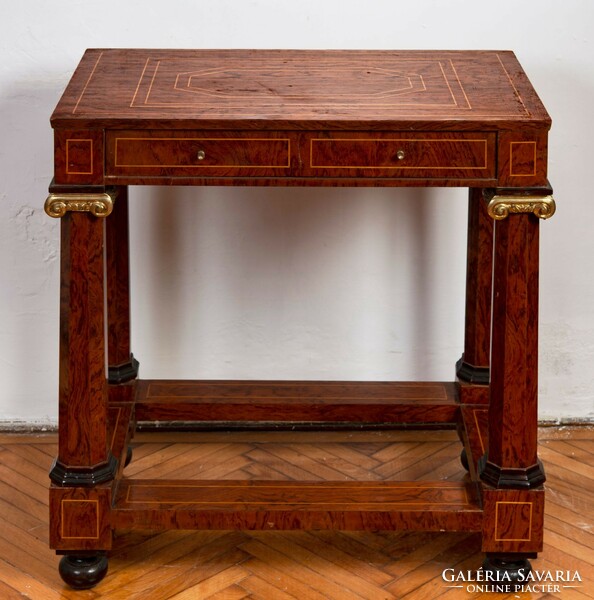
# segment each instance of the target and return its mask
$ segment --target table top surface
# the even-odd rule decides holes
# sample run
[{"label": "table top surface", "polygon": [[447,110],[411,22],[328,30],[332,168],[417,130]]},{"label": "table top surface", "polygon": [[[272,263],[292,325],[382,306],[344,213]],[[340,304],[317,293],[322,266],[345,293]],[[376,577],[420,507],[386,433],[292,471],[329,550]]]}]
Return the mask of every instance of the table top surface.
[{"label": "table top surface", "polygon": [[459,130],[480,128],[492,130],[513,129],[549,129],[550,118],[514,54],[509,51],[492,51],[214,50],[91,49],[86,52],[52,116],[52,126],[56,128],[188,128],[295,129],[379,129],[386,128]]}]

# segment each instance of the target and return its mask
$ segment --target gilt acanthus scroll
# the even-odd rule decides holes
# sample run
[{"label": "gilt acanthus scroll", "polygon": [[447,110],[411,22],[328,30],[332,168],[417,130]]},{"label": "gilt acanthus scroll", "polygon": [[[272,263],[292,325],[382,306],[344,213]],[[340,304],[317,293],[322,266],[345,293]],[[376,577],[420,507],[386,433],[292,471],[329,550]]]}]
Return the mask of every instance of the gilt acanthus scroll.
[{"label": "gilt acanthus scroll", "polygon": [[78,194],[72,193],[61,194],[57,193],[55,194],[50,194],[45,202],[44,209],[49,216],[55,218],[61,218],[68,212],[72,211],[77,212],[88,212],[97,217],[105,218],[112,213],[114,202],[114,196],[107,193],[82,193]]},{"label": "gilt acanthus scroll", "polygon": [[542,219],[548,219],[555,213],[556,209],[555,202],[552,195],[540,196],[524,196],[502,195],[494,195],[489,201],[487,208],[489,215],[495,220],[502,220],[515,213],[532,213]]}]

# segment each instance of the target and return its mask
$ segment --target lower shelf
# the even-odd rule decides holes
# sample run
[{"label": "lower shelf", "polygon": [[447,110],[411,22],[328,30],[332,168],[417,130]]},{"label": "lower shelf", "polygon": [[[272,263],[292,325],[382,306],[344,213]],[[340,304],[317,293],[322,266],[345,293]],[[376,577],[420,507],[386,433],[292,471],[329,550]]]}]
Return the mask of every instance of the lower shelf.
[{"label": "lower shelf", "polygon": [[[112,530],[207,530],[353,530],[484,531],[485,519],[481,485],[477,482],[476,463],[486,440],[485,407],[458,403],[456,384],[441,383],[139,381],[110,389],[109,430],[113,455],[121,461],[116,480],[95,488],[51,488],[52,510],[51,546],[60,551],[109,549]],[[202,421],[202,431],[182,434],[171,448],[155,433],[141,434],[144,439],[156,437],[154,450],[145,448],[125,469],[124,464],[137,420],[150,417],[154,420],[184,419]],[[271,423],[307,421],[321,425],[318,431],[245,431],[208,431],[209,421],[243,423],[260,419]],[[442,420],[441,426],[456,425],[464,441],[470,464],[470,474],[460,465],[460,446],[457,433],[446,426],[443,431],[411,429],[410,424],[433,424]],[[332,422],[356,424],[352,430],[331,430]],[[388,424],[387,429],[377,430],[360,426],[376,422]]]},{"label": "lower shelf", "polygon": [[[497,489],[479,480],[477,463],[488,447],[489,410],[486,404],[459,403],[457,384],[441,383],[141,381],[110,388],[108,437],[113,455],[120,463],[114,480],[94,486],[50,487],[50,546],[60,552],[75,555],[111,550],[114,530],[343,530],[392,531],[398,530],[482,532],[482,551],[493,554],[532,554],[542,549],[544,489]],[[175,420],[200,422],[200,431],[175,434],[181,437],[170,445],[159,433],[140,434],[157,440],[143,443],[137,455],[128,453],[138,420],[151,418],[157,422]],[[240,428],[251,422],[274,425],[269,432]],[[299,423],[319,424],[318,431],[301,429]],[[220,430],[221,423],[241,426],[228,432]],[[367,426],[385,424],[384,430]],[[291,427],[280,431],[278,423]]]},{"label": "lower shelf", "polygon": [[437,382],[377,382],[219,381],[149,380],[138,380],[135,403],[137,421],[307,422],[326,423],[330,422],[423,424],[428,423],[456,423],[458,409],[456,384]]},{"label": "lower shelf", "polygon": [[[258,436],[238,445],[243,450],[242,463],[253,461],[244,471],[251,473],[247,479],[238,479],[223,469],[211,479],[198,476],[194,469],[218,462],[209,448],[201,452],[188,451],[176,459],[170,473],[179,479],[153,479],[152,475],[120,478],[117,485],[110,518],[112,528],[189,529],[301,529],[481,531],[482,513],[476,484],[468,477],[461,481],[427,480],[405,481],[382,477],[386,472],[358,471],[359,478],[351,481],[336,479],[312,481],[302,475],[307,471],[315,479],[324,479],[330,464],[321,462],[317,473],[314,465],[290,464],[290,458],[312,455],[313,445],[284,447],[274,452],[274,443],[257,444]],[[337,423],[455,424],[461,420],[455,383],[425,382],[333,382],[139,380],[135,385],[134,413],[137,421],[219,421],[240,423],[245,421]],[[291,481],[257,477],[266,473],[285,471],[294,475]],[[420,456],[411,444],[411,455],[431,461],[431,453]],[[237,457],[229,450],[224,451],[230,466]],[[391,460],[407,463],[407,458],[395,452]],[[323,447],[331,434],[326,432],[318,442]],[[231,440],[222,438],[225,447]],[[195,434],[205,443],[204,435]]]},{"label": "lower shelf", "polygon": [[316,529],[367,530],[386,530],[403,529],[433,531],[481,531],[482,514],[473,484],[462,482],[359,482],[203,481],[189,480],[185,481],[123,480],[120,484],[111,515],[113,527],[164,529],[238,529],[255,530]]}]

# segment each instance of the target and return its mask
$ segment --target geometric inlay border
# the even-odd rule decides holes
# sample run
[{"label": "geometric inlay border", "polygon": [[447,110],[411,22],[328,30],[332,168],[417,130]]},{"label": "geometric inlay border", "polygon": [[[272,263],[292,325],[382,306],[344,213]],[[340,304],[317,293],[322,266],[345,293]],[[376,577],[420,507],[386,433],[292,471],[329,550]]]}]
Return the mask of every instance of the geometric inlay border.
[{"label": "geometric inlay border", "polygon": [[[532,502],[521,502],[501,501],[497,501],[495,509],[495,541],[503,541],[510,542],[514,541],[518,542],[523,541],[531,541],[532,533],[532,526],[533,504]],[[499,528],[499,524],[500,508],[502,505],[529,506],[527,537],[520,537],[516,538],[504,537]],[[521,520],[524,521],[523,515],[519,515]]]}]

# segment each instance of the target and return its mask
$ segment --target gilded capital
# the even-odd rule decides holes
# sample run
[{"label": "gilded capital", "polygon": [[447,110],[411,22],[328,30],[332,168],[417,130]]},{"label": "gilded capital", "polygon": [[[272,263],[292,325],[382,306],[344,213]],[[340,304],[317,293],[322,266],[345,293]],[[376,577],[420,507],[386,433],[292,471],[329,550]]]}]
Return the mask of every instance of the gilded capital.
[{"label": "gilded capital", "polygon": [[92,193],[86,194],[67,193],[63,194],[50,194],[45,202],[44,209],[49,216],[55,218],[61,218],[68,212],[72,211],[77,212],[89,212],[96,217],[106,218],[113,210],[114,199],[109,193]]},{"label": "gilded capital", "polygon": [[524,196],[502,195],[494,195],[489,202],[487,207],[488,213],[494,220],[502,220],[508,217],[510,213],[532,213],[542,219],[548,219],[555,213],[556,209],[555,201],[551,195],[543,196]]}]

